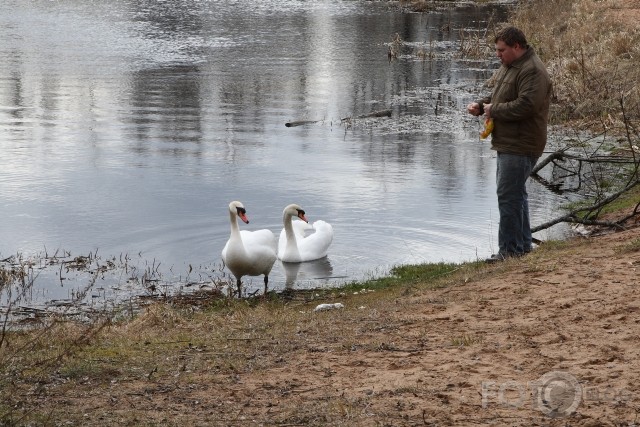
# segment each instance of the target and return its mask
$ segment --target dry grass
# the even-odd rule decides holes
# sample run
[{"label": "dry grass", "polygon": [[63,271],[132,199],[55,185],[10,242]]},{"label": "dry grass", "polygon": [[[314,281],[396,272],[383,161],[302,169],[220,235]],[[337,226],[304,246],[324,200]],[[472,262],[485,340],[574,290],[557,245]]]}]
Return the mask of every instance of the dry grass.
[{"label": "dry grass", "polygon": [[535,1],[524,3],[515,13],[512,23],[523,30],[551,71],[555,93],[553,123],[571,122],[574,126],[600,131],[605,130],[612,133],[624,133],[624,121],[620,104],[624,103],[626,112],[634,123],[640,115],[638,85],[640,77],[640,54],[638,47],[640,32],[635,24],[627,24],[619,19],[620,2],[612,0],[600,1],[591,0],[575,1]]}]

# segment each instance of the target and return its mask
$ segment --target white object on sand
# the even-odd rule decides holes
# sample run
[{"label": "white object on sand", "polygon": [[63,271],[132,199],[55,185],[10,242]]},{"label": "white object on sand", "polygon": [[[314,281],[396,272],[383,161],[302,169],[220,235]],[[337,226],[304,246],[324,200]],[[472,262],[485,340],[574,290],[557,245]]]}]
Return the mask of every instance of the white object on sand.
[{"label": "white object on sand", "polygon": [[335,309],[341,309],[345,306],[341,303],[337,303],[331,304],[323,303],[325,304],[319,304],[319,305],[315,307],[314,312],[317,311],[323,311]]}]

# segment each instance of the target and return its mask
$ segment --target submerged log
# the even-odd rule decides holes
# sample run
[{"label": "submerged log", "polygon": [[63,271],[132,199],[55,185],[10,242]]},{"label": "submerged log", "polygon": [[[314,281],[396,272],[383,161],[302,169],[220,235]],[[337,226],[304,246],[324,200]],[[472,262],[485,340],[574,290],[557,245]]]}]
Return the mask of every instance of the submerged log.
[{"label": "submerged log", "polygon": [[390,117],[392,113],[392,109],[387,109],[389,110],[382,110],[369,113],[360,115],[355,117],[350,117],[342,118],[341,121],[346,121],[354,119],[358,119],[376,117]]},{"label": "submerged log", "polygon": [[[370,118],[379,117],[390,117],[392,113],[391,109],[386,110],[382,110],[360,115],[355,117],[348,117],[340,119],[342,122],[351,120],[356,119]],[[285,125],[287,127],[293,127],[311,124],[325,121],[324,120],[301,120],[286,122]]]},{"label": "submerged log", "polygon": [[293,121],[285,123],[285,126],[288,127],[294,127],[304,125],[317,123],[322,121],[324,120],[302,120],[298,121]]}]

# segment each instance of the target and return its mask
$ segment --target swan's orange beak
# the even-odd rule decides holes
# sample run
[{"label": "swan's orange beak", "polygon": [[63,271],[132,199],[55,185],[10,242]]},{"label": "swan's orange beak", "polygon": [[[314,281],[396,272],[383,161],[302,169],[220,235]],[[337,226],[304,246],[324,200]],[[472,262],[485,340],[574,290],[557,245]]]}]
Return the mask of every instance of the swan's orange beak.
[{"label": "swan's orange beak", "polygon": [[299,218],[307,223],[308,223],[308,221],[305,216],[305,213],[303,212],[298,212],[298,218]]},{"label": "swan's orange beak", "polygon": [[249,223],[249,221],[245,214],[241,212],[239,212],[238,215],[243,222],[247,224]]}]

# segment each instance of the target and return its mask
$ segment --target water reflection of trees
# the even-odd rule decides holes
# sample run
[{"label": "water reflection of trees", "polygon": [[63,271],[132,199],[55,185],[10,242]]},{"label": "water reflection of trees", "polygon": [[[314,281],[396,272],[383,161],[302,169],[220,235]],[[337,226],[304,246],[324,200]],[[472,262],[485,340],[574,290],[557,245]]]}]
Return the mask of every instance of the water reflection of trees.
[{"label": "water reflection of trees", "polygon": [[208,7],[205,2],[191,2],[187,5],[180,1],[137,0],[129,3],[128,8],[133,14],[135,22],[142,22],[148,24],[148,29],[145,33],[147,37],[156,38],[172,38],[179,34],[200,34],[205,26]]},{"label": "water reflection of trees", "polygon": [[180,155],[189,154],[199,156],[203,153],[198,144],[202,141],[203,135],[202,121],[201,90],[198,68],[193,66],[176,66],[174,67],[140,71],[133,76],[131,87],[131,111],[126,112],[122,120],[132,125],[135,144],[130,148],[137,154],[156,150],[165,154]]}]

